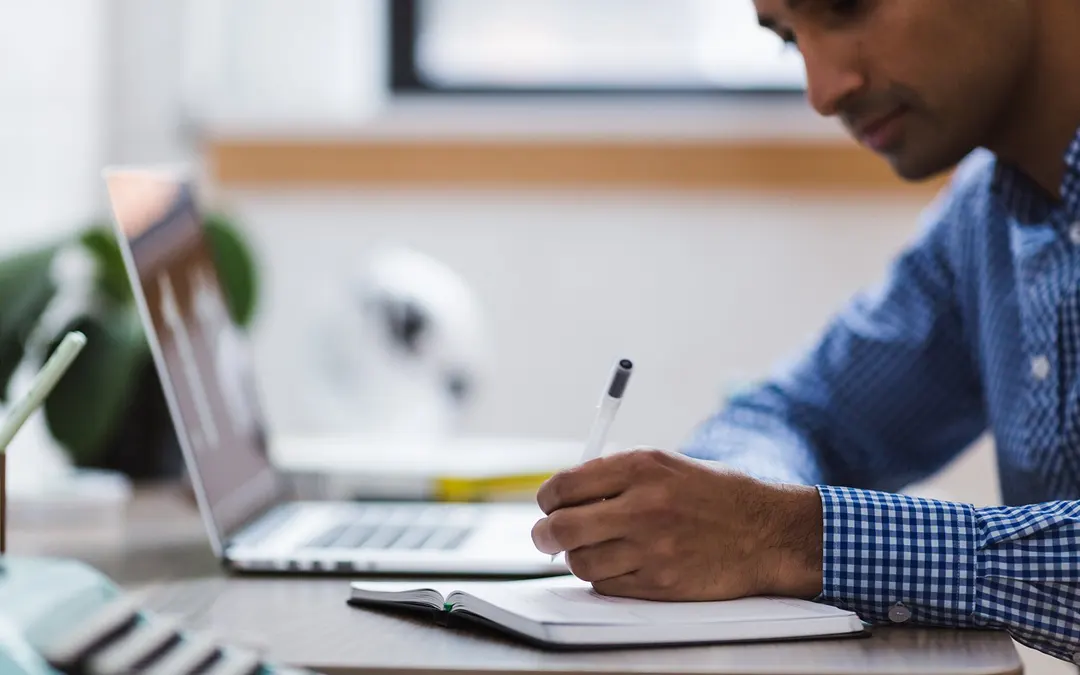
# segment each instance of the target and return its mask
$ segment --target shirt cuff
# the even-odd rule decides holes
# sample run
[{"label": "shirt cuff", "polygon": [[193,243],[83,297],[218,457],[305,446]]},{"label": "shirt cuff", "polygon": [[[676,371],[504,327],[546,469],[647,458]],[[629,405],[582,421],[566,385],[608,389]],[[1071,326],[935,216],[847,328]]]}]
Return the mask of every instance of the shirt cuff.
[{"label": "shirt cuff", "polygon": [[818,601],[854,611],[866,621],[903,623],[908,621],[924,625],[955,626],[973,625],[977,555],[977,527],[975,510],[972,506],[880,492],[818,485],[823,507],[823,591]]}]

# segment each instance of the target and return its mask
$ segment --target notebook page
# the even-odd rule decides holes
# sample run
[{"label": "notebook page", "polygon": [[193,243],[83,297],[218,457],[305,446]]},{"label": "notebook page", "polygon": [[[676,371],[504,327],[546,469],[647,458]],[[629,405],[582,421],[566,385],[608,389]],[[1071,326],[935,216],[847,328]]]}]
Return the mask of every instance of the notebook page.
[{"label": "notebook page", "polygon": [[692,602],[659,602],[604,596],[595,592],[589,584],[572,577],[560,577],[551,579],[471,585],[470,595],[484,602],[536,622],[556,624],[653,625],[739,623],[762,621],[812,621],[817,619],[851,616],[850,612],[807,601],[773,598],[750,598],[728,601]]},{"label": "notebook page", "polygon": [[408,602],[417,598],[427,596],[432,602],[436,600],[430,596],[437,594],[440,598],[444,599],[458,587],[452,584],[440,583],[430,583],[423,581],[358,581],[350,584],[352,598],[375,600],[387,602],[392,601]]}]

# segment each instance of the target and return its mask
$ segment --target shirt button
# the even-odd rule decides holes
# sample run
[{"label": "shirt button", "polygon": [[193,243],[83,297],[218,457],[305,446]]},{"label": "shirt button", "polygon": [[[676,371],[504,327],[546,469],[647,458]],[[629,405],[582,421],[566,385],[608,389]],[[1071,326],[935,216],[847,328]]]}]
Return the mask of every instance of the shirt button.
[{"label": "shirt button", "polygon": [[1046,356],[1035,356],[1031,361],[1031,374],[1035,379],[1040,381],[1044,380],[1049,376],[1051,367],[1049,360]]},{"label": "shirt button", "polygon": [[899,602],[890,607],[888,614],[888,619],[894,623],[903,623],[908,621],[911,617],[911,611],[903,603]]},{"label": "shirt button", "polygon": [[1075,245],[1080,245],[1080,221],[1074,223],[1069,227],[1069,231],[1068,235],[1071,242]]}]

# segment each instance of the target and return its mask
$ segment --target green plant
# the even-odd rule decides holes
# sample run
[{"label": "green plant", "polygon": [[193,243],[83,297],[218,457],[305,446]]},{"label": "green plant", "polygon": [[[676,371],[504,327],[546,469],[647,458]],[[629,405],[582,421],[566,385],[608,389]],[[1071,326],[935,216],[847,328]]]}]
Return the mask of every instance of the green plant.
[{"label": "green plant", "polygon": [[[118,244],[109,225],[96,222],[77,235],[0,261],[0,400],[8,401],[10,379],[34,341],[46,340],[45,357],[68,330],[80,330],[88,336],[87,346],[45,403],[44,411],[51,434],[69,453],[76,466],[95,466],[109,463],[108,456],[116,444],[134,440],[124,427],[145,425],[152,417],[157,425],[167,425],[149,350]],[[205,231],[231,315],[240,326],[247,327],[254,316],[258,292],[257,269],[249,248],[227,217],[213,213],[204,219]],[[78,311],[58,325],[44,328],[51,334],[41,335],[43,319],[59,294],[53,271],[58,256],[70,253],[73,248],[89,254],[93,270]],[[155,443],[169,430],[149,430]],[[143,448],[137,452],[156,452],[160,448]]]}]

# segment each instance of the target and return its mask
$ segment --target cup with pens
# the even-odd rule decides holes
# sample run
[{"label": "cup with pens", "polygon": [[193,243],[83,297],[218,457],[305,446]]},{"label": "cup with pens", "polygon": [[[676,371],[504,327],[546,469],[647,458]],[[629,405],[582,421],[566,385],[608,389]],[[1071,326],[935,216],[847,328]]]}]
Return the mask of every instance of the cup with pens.
[{"label": "cup with pens", "polygon": [[33,413],[38,410],[86,344],[86,336],[76,330],[67,334],[37,374],[30,387],[14,405],[8,414],[0,423],[0,557],[6,553],[6,524],[8,519],[6,461],[8,447],[18,432]]}]

